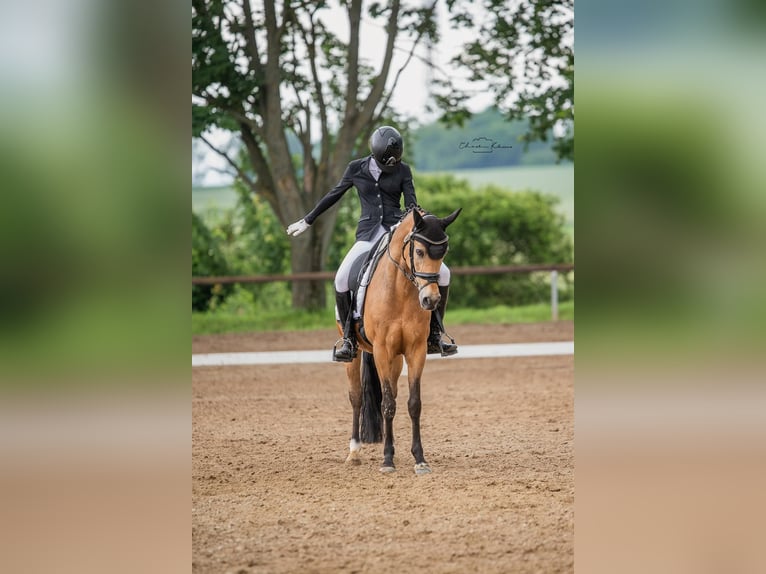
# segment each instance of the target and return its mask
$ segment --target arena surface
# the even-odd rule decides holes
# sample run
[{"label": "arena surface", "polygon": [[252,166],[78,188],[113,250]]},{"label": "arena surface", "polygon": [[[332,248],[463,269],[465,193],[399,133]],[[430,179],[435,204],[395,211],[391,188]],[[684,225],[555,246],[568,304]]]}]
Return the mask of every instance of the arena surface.
[{"label": "arena surface", "polygon": [[[193,368],[193,463],[192,508],[193,572],[456,572],[572,572],[573,566],[574,506],[573,402],[573,356],[449,359],[427,363],[422,383],[422,435],[426,458],[434,472],[416,477],[411,454],[406,379],[401,380],[394,427],[397,473],[381,475],[382,445],[364,445],[362,466],[345,466],[351,420],[344,366],[335,363],[313,364],[199,367]],[[308,332],[236,334],[193,338],[192,353],[329,349],[337,337],[333,329]],[[572,321],[537,324],[451,327],[450,331],[460,345],[574,340]]]}]

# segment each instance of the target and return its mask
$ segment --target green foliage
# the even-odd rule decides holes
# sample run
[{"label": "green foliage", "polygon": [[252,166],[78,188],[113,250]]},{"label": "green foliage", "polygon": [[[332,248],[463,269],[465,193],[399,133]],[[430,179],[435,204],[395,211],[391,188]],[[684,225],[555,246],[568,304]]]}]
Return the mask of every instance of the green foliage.
[{"label": "green foliage", "polygon": [[[195,216],[196,224],[202,231],[196,230],[194,235],[206,234],[205,246],[211,246],[217,257],[216,261],[224,262],[228,273],[203,272],[202,266],[196,275],[258,275],[290,273],[290,240],[270,207],[263,199],[252,193],[238,181],[233,188],[236,195],[236,203],[233,208],[206,211],[207,225]],[[326,269],[335,271],[354,241],[359,208],[357,194],[350,190],[341,201],[335,226],[328,250],[328,261]],[[291,305],[290,284],[283,282],[278,283],[254,284],[243,285],[235,298],[225,305],[247,305],[265,311]],[[216,305],[224,302],[216,300]]]},{"label": "green foliage", "polygon": [[237,194],[237,202],[235,208],[226,212],[225,216],[217,228],[223,236],[224,244],[224,251],[233,271],[238,274],[274,274],[289,273],[290,268],[289,239],[267,202],[251,192],[241,183],[237,182],[234,187]]},{"label": "green foliage", "polygon": [[[364,7],[362,2],[349,3],[345,8],[350,33],[338,35],[324,23],[337,16],[327,2],[239,2],[235,0],[192,0],[192,135],[213,145],[206,137],[213,127],[240,134],[238,139],[245,151],[237,161],[226,151],[230,164],[239,166],[237,176],[269,203],[285,227],[296,217],[309,212],[342,174],[343,164],[367,151],[366,140],[376,125],[397,115],[390,107],[392,93],[388,75],[396,72],[396,80],[403,68],[390,64],[395,44],[403,42],[414,49],[421,43],[437,41],[436,4],[414,8],[395,2]],[[292,258],[293,272],[310,271],[326,264],[326,255],[336,253],[338,248],[327,243],[337,210],[329,210],[308,234],[317,247]],[[315,283],[297,282],[292,285],[294,304],[308,308],[324,305]],[[362,23],[385,29],[389,40],[382,42],[360,31]],[[370,42],[374,42],[377,50],[373,65],[364,55]],[[379,69],[380,56],[387,63]]]},{"label": "green foliage", "polygon": [[[221,249],[220,241],[205,224],[201,218],[192,212],[192,276],[224,276],[229,274],[229,268]],[[231,291],[231,285],[192,285],[192,309],[199,311],[215,308]]]},{"label": "green foliage", "polygon": [[290,292],[285,287],[285,283],[267,285],[271,290],[279,295],[276,299],[281,299],[283,295],[287,298],[283,301],[262,302],[254,301],[251,292],[243,286],[238,286],[233,295],[228,298],[224,304],[212,311],[192,313],[192,334],[213,334],[233,332],[291,330],[300,330],[330,328],[334,327],[333,310],[329,308],[316,311],[297,310],[290,307]]},{"label": "green foliage", "polygon": [[[529,128],[524,137],[525,142],[548,141],[555,125],[560,131],[554,139],[553,148],[559,158],[572,160],[574,156],[574,135],[573,131],[574,111],[574,61],[573,38],[574,13],[573,0],[501,2],[490,0],[480,2],[487,16],[478,22],[471,16],[477,12],[476,2],[449,0],[448,5],[452,25],[471,32],[472,40],[463,45],[463,49],[452,62],[467,72],[470,80],[492,93],[496,104],[509,120],[524,120],[529,122]],[[448,79],[436,87],[436,100],[444,111],[443,121],[450,125],[463,125],[466,119],[467,92],[458,90]]]},{"label": "green foliage", "polygon": [[[233,186],[237,197],[235,207],[218,212],[212,217],[211,226],[215,235],[219,240],[219,247],[228,264],[231,275],[246,275],[286,274],[290,272],[290,248],[289,239],[267,202],[251,192],[242,184],[238,182]],[[242,287],[249,295],[249,304],[264,302],[266,306],[285,303],[289,304],[290,297],[288,285],[284,283],[270,283],[266,284],[249,284]],[[241,296],[238,302],[242,303]]]},{"label": "green foliage", "polygon": [[[447,262],[449,267],[486,265],[490,266],[572,262],[573,243],[564,228],[564,219],[555,209],[558,199],[533,191],[509,192],[492,185],[473,190],[463,181],[450,176],[421,176],[417,177],[418,200],[423,208],[442,217],[462,206],[463,210],[458,220],[449,228],[450,246]],[[484,307],[496,305],[522,305],[546,300],[550,291],[550,273],[508,274],[492,276],[452,276],[451,305],[470,307]],[[565,276],[560,292],[561,300],[572,298],[572,279]]]},{"label": "green foliage", "polygon": [[[462,206],[463,211],[459,219],[449,228],[450,250],[447,261],[448,266],[500,265],[571,262],[573,254],[572,242],[564,226],[564,219],[556,210],[557,198],[532,191],[510,192],[489,184],[474,190],[467,182],[448,175],[430,176],[416,174],[416,189],[421,206],[442,217]],[[195,241],[204,243],[210,267],[214,263],[226,266],[230,274],[245,275],[290,273],[289,239],[266,202],[237,185],[237,207],[221,212],[210,220],[210,230],[195,217]],[[456,308],[508,305],[514,306],[547,301],[550,293],[550,273],[542,272],[530,274],[512,274],[489,276],[453,276],[450,306]],[[221,296],[212,304],[238,317],[250,316],[252,310],[267,313],[290,306],[290,292],[288,283],[242,285],[226,302]],[[350,191],[341,201],[336,225],[330,243],[326,269],[335,271],[354,241],[359,208],[356,194]],[[572,278],[564,276],[560,280],[560,298],[563,302],[573,297]],[[206,273],[196,269],[194,275],[223,274],[222,270]]]}]

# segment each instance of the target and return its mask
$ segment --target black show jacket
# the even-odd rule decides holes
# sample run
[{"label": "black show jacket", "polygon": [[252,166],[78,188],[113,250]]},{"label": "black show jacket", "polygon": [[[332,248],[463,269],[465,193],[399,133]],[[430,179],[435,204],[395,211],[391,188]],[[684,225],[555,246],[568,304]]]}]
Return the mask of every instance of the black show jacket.
[{"label": "black show jacket", "polygon": [[349,163],[342,178],[334,188],[324,196],[304,219],[310,225],[326,210],[339,201],[345,192],[353,186],[357,189],[361,205],[361,215],[357,226],[356,237],[357,241],[370,241],[380,223],[387,229],[398,222],[403,213],[399,204],[403,194],[406,207],[417,204],[411,169],[406,163],[400,162],[393,173],[382,172],[377,183],[368,169],[372,156],[354,160]]}]

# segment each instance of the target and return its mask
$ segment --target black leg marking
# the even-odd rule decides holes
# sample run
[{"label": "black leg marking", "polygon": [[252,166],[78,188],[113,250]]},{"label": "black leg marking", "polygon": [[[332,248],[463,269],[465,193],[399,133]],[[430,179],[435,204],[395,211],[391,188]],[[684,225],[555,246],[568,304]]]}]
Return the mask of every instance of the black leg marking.
[{"label": "black leg marking", "polygon": [[423,450],[421,442],[420,425],[421,406],[420,389],[420,379],[415,379],[410,385],[410,394],[408,402],[408,409],[411,420],[412,428],[412,445],[411,452],[415,459],[416,464],[425,463]]},{"label": "black leg marking", "polygon": [[382,407],[382,412],[384,420],[384,460],[383,467],[394,468],[394,452],[393,421],[396,410],[396,404],[389,381],[385,381],[383,388]]}]

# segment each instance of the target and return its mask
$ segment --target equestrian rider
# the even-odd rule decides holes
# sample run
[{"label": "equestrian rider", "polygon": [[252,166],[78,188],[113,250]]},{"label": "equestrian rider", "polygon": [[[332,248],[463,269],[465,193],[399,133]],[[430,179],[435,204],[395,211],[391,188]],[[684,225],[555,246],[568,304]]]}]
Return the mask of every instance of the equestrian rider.
[{"label": "equestrian rider", "polygon": [[[377,240],[399,221],[403,214],[400,208],[400,201],[403,194],[406,206],[417,206],[412,173],[408,164],[402,162],[403,142],[401,135],[394,127],[382,126],[375,130],[369,140],[371,155],[351,161],[337,185],[319,201],[312,211],[302,219],[288,226],[287,233],[293,237],[301,234],[325,211],[341,199],[344,193],[353,186],[357,189],[361,205],[361,213],[356,232],[356,241],[343,260],[335,276],[336,304],[340,323],[344,331],[341,347],[334,353],[334,361],[351,362],[356,355],[356,341],[351,304],[351,294],[348,283],[350,270],[356,258],[362,253],[370,250]],[[439,353],[443,356],[453,355],[458,352],[456,345],[442,341],[442,333],[437,319],[432,312],[428,342],[428,354]],[[439,274],[438,286],[441,297],[438,307],[439,314],[444,317],[448,296],[450,277],[450,270],[442,263]]]}]

